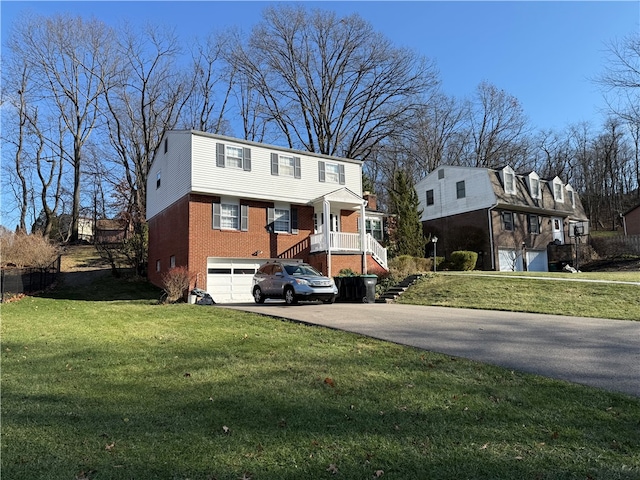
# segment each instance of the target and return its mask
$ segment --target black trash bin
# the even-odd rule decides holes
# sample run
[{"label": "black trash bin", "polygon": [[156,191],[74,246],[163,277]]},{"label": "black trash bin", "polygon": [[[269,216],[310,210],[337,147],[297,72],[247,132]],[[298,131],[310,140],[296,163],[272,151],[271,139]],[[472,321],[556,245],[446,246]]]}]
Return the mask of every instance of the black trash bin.
[{"label": "black trash bin", "polygon": [[363,303],[375,303],[376,293],[377,275],[362,275],[358,278],[362,279],[362,284],[363,288],[360,297]]}]

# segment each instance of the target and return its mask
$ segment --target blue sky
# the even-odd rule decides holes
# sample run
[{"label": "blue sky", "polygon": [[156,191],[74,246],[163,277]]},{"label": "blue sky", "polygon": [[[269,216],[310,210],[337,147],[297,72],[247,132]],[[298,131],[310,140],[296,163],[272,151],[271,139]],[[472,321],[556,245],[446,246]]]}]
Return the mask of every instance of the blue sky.
[{"label": "blue sky", "polygon": [[[535,129],[562,128],[571,122],[590,121],[597,127],[602,123],[605,104],[600,89],[591,81],[605,66],[606,44],[640,29],[640,2],[636,1],[566,2],[543,1],[533,2],[507,1],[496,2],[432,1],[390,2],[354,1],[301,2],[308,6],[334,10],[340,14],[358,13],[398,46],[406,46],[434,60],[439,68],[444,92],[460,98],[471,95],[480,81],[488,81],[518,98]],[[220,27],[237,26],[247,31],[260,20],[262,10],[269,2],[238,1],[230,2],[201,1],[189,2],[161,1],[121,2],[109,1],[87,2],[80,1],[64,2],[13,2],[4,0],[0,3],[2,22],[2,40],[7,37],[12,23],[23,9],[46,15],[58,12],[69,12],[89,17],[94,16],[110,24],[126,19],[134,23],[154,22],[173,26],[186,42],[195,35],[203,36]]]}]

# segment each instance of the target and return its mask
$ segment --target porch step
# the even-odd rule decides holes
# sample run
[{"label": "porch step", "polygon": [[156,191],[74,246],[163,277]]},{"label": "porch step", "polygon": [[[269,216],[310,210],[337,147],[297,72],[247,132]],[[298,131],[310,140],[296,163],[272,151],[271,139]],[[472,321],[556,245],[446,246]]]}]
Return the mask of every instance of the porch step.
[{"label": "porch step", "polygon": [[395,286],[391,287],[376,299],[376,303],[392,303],[419,279],[424,275],[422,274],[415,274],[407,277]]}]

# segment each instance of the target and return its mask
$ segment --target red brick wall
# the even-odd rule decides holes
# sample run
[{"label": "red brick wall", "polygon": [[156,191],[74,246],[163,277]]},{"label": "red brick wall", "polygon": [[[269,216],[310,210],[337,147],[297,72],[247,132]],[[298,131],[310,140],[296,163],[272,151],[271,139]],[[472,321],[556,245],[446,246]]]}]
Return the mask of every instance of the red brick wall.
[{"label": "red brick wall", "polygon": [[[310,263],[326,274],[327,270],[326,254],[310,254],[309,236],[313,233],[313,206],[298,206],[298,234],[269,233],[267,229],[267,208],[272,207],[274,203],[244,200],[239,203],[249,205],[249,228],[248,232],[224,230],[213,230],[212,225],[212,204],[220,198],[203,195],[188,195],[149,221],[149,280],[156,285],[161,285],[161,275],[169,269],[169,256],[176,255],[176,266],[187,266],[189,270],[198,280],[198,286],[202,287],[206,284],[207,257],[251,258],[297,258]],[[361,273],[362,255],[332,255],[332,267],[333,275],[337,275],[341,268],[351,268],[354,272]],[[358,212],[343,210],[340,215],[342,231],[349,232],[357,232]],[[371,273],[380,268],[376,262],[369,258],[368,267]],[[156,262],[161,259],[161,271],[156,273]]]},{"label": "red brick wall", "polygon": [[[189,266],[189,251],[188,238],[189,227],[188,212],[189,206],[188,197],[183,197],[164,211],[150,219],[148,223],[149,228],[148,277],[150,282],[158,286],[162,286],[162,274],[169,270],[170,256],[175,255],[175,266]],[[160,260],[161,271],[156,270],[157,260]]]}]

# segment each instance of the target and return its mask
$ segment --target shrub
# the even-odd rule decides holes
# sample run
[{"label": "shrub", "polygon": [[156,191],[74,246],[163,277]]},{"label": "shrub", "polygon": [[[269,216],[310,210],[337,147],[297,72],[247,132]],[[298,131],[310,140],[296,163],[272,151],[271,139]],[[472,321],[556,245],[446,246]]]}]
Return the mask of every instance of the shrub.
[{"label": "shrub", "polygon": [[450,268],[457,271],[467,271],[475,269],[476,263],[477,263],[478,255],[476,252],[468,251],[456,251],[452,252],[449,260]]},{"label": "shrub", "polygon": [[20,268],[26,267],[43,268],[49,267],[60,255],[60,250],[58,246],[52,243],[49,239],[37,234],[28,235],[19,233],[15,234],[2,236],[1,241],[2,261],[3,265],[14,265]]},{"label": "shrub", "polygon": [[339,271],[339,276],[356,276],[357,274],[350,268],[344,268]]},{"label": "shrub", "polygon": [[189,288],[194,276],[186,267],[174,267],[162,275],[162,279],[163,287],[167,295],[166,302],[173,303],[184,297],[186,292]]},{"label": "shrub", "polygon": [[432,261],[430,258],[414,257],[407,255],[403,255],[390,259],[389,268],[391,276],[398,279],[402,279],[412,274],[428,272],[432,270]]}]

